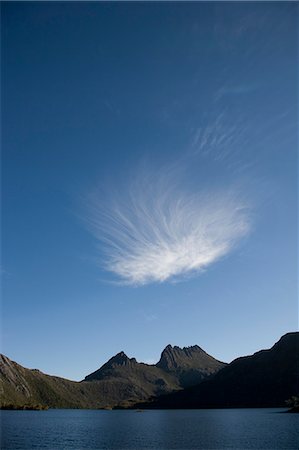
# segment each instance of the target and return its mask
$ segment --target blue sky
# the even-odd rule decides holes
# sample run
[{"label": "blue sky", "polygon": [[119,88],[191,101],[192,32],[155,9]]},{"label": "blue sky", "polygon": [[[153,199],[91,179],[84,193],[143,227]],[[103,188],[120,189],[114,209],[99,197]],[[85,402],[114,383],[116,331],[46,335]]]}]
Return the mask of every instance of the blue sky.
[{"label": "blue sky", "polygon": [[297,241],[298,5],[294,3],[82,3],[2,2],[2,272],[3,284],[2,319],[2,352],[27,367],[36,367],[45,372],[79,380],[121,350],[140,361],[155,362],[166,344],[183,346],[197,344],[219,359],[226,361],[271,346],[283,334],[298,328],[297,281]]}]

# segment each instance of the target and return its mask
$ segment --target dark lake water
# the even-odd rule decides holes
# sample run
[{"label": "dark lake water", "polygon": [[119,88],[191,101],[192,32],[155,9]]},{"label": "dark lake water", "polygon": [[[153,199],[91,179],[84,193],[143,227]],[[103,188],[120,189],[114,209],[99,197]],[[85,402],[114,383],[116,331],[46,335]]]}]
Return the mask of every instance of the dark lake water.
[{"label": "dark lake water", "polygon": [[230,410],[163,410],[139,412],[133,411],[68,410],[28,411],[1,411],[1,449],[25,450],[30,449],[49,449],[53,450],[84,449],[219,449],[260,449],[284,449],[299,449],[299,414],[284,414],[282,409],[232,409]]}]

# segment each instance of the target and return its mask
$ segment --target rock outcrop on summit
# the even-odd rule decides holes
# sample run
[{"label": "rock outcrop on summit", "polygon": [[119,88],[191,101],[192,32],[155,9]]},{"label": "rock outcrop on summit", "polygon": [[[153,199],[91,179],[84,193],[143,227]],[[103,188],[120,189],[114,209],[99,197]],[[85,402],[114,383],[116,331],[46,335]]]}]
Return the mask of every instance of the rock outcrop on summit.
[{"label": "rock outcrop on summit", "polygon": [[197,345],[188,347],[181,348],[177,346],[168,345],[162,352],[160,360],[156,366],[168,373],[175,375],[181,387],[188,387],[199,383],[211,375],[217,372],[225,366],[226,364],[217,360],[208,354]]}]

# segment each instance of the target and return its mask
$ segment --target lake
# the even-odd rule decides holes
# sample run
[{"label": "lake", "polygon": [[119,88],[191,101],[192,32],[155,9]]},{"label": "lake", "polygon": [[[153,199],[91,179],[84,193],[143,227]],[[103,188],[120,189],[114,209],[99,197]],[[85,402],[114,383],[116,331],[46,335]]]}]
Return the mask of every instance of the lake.
[{"label": "lake", "polygon": [[299,414],[285,414],[283,409],[240,409],[218,410],[148,410],[143,412],[131,411],[73,410],[53,410],[44,411],[1,411],[1,450],[11,449],[15,450],[40,449],[63,450],[74,449],[78,450],[87,449],[220,449],[257,449],[261,450],[268,449],[299,449]]}]

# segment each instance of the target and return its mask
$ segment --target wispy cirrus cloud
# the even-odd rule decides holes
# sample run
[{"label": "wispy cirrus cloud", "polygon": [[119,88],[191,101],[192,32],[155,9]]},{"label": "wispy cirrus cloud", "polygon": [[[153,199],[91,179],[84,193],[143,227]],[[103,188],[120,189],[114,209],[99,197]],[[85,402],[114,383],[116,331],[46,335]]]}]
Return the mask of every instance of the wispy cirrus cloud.
[{"label": "wispy cirrus cloud", "polygon": [[239,96],[248,94],[252,94],[260,88],[260,85],[256,84],[247,84],[241,85],[235,84],[237,85],[229,86],[224,86],[219,89],[214,95],[214,101],[217,101],[221,99],[226,96]]},{"label": "wispy cirrus cloud", "polygon": [[100,260],[103,267],[117,276],[122,283],[136,286],[176,279],[201,272],[232,250],[237,242],[250,231],[250,222],[247,204],[236,195],[232,189],[226,191],[202,192],[186,190],[181,182],[177,181],[177,171],[164,170],[139,174],[132,183],[119,193],[105,194],[98,191],[89,196],[88,226],[99,243],[101,255]]},{"label": "wispy cirrus cloud", "polygon": [[232,121],[225,110],[221,110],[218,114],[208,120],[207,123],[198,126],[193,135],[191,144],[194,154],[204,157],[208,157],[215,161],[225,161],[227,162],[233,158],[238,161],[240,156],[240,151],[246,142],[247,139],[248,125],[245,120],[241,117]]}]

